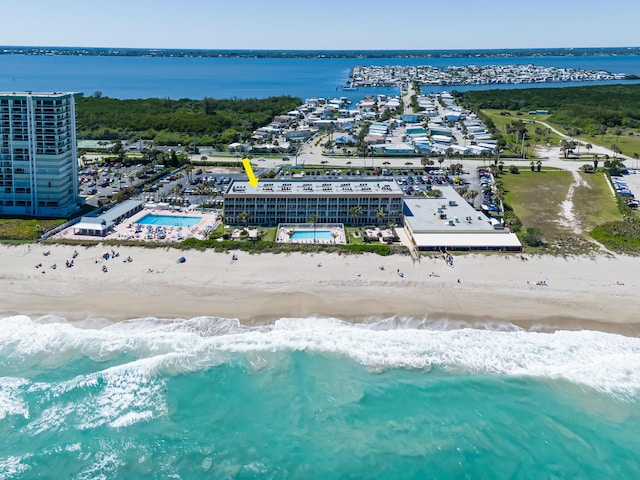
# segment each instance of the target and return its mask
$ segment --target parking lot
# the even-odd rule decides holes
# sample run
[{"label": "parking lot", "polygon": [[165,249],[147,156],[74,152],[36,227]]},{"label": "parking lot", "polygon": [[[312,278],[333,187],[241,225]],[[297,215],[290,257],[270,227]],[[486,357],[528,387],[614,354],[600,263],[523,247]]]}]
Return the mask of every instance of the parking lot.
[{"label": "parking lot", "polygon": [[640,208],[640,169],[628,169],[628,174],[616,177],[612,177],[613,185],[616,190],[625,200],[632,209],[636,209]]},{"label": "parking lot", "polygon": [[128,179],[133,178],[136,183],[138,180],[137,175],[143,165],[132,165],[126,166],[112,162],[102,166],[87,166],[79,170],[78,176],[79,194],[86,197],[89,205],[97,206],[99,199],[110,198],[121,189],[129,186],[133,183]]},{"label": "parking lot", "polygon": [[[288,170],[281,173],[278,178],[282,179],[293,178],[303,178],[316,181],[320,180],[336,180],[353,181],[379,179],[394,180],[407,196],[421,195],[424,191],[453,183],[454,177],[441,169],[430,169],[426,171],[422,169],[388,169],[384,168],[381,175],[374,175],[372,170],[351,169],[347,171],[335,169]],[[460,175],[463,184],[473,184],[474,180],[477,186],[471,188],[479,188],[479,184],[475,177],[466,172]]]}]

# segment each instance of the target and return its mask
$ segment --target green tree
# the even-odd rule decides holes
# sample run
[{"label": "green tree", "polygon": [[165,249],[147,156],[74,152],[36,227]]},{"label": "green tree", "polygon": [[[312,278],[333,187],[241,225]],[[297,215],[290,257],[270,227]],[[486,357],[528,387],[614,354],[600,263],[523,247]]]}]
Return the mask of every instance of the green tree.
[{"label": "green tree", "polygon": [[611,147],[611,149],[614,154],[614,158],[615,158],[622,153],[621,149],[620,148],[617,144],[612,144]]},{"label": "green tree", "polygon": [[528,227],[525,234],[523,239],[524,243],[530,246],[535,247],[544,245],[542,234],[540,229],[535,227]]},{"label": "green tree", "polygon": [[358,220],[363,214],[363,209],[361,205],[356,205],[350,209],[349,211],[349,215],[353,220],[353,224],[357,224]]},{"label": "green tree", "polygon": [[250,216],[249,212],[245,211],[238,214],[237,219],[238,222],[246,224],[245,225],[245,227],[248,227],[248,223]]},{"label": "green tree", "polygon": [[312,224],[313,228],[313,242],[315,245],[316,241],[316,228],[319,218],[319,214],[315,213],[308,218],[307,223],[308,223]]},{"label": "green tree", "polygon": [[616,143],[618,142],[620,134],[621,136],[623,132],[624,132],[622,128],[618,127],[616,129],[615,127],[614,133],[616,136]]},{"label": "green tree", "polygon": [[479,194],[480,193],[476,190],[468,190],[463,194],[463,198],[473,205],[475,199]]},{"label": "green tree", "polygon": [[386,218],[387,214],[383,207],[379,207],[381,208],[376,209],[376,216],[380,225],[382,225],[383,220]]}]

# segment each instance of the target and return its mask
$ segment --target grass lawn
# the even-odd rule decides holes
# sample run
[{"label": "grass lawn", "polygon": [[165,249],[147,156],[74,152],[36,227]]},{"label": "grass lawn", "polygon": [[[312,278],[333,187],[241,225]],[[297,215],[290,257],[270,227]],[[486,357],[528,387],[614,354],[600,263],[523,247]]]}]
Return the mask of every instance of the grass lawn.
[{"label": "grass lawn", "polygon": [[521,169],[519,174],[502,174],[499,179],[503,181],[505,192],[505,202],[510,205],[523,224],[522,235],[529,226],[540,229],[547,246],[543,248],[527,249],[533,253],[540,252],[564,254],[586,254],[598,249],[588,234],[593,228],[606,222],[620,220],[621,216],[603,174],[579,174],[586,184],[574,187],[572,201],[575,218],[584,233],[578,236],[569,226],[564,224],[565,218],[561,207],[574,180],[571,172],[553,169],[544,169],[540,173]]},{"label": "grass lawn", "polygon": [[546,253],[563,255],[572,254],[584,255],[594,250],[594,244],[582,236],[577,235],[567,226],[563,224],[562,203],[566,198],[573,179],[571,172],[553,169],[546,169],[540,172],[533,172],[521,169],[521,174],[504,174],[499,177],[503,181],[505,192],[505,202],[510,205],[523,224],[522,230],[518,233],[519,237],[523,241],[527,228],[539,228],[545,245],[541,247],[525,247],[529,253]]},{"label": "grass lawn", "polygon": [[262,238],[262,241],[271,242],[275,242],[277,233],[277,227],[269,227],[265,228],[260,228],[265,232]]},{"label": "grass lawn", "polygon": [[499,177],[503,182],[505,191],[505,203],[509,204],[522,222],[524,227],[538,227],[545,238],[569,234],[570,230],[558,223],[561,213],[561,205],[567,195],[569,187],[573,180],[572,174],[566,171],[551,169],[546,169],[540,172],[533,172],[521,169],[519,174],[504,174]]},{"label": "grass lawn", "polygon": [[592,174],[586,174],[580,173],[581,177],[587,184],[583,185],[574,188],[573,198],[574,208],[582,227],[585,231],[589,231],[598,225],[609,222],[621,220],[623,218],[618,209],[614,198],[608,185],[604,174],[600,172]]},{"label": "grass lawn", "polygon": [[[359,244],[364,245],[365,243],[363,239],[362,228],[356,227],[345,227],[345,233],[346,239],[348,244]],[[354,232],[358,234],[358,237],[354,237],[353,234]]]},{"label": "grass lawn", "polygon": [[45,232],[62,224],[67,220],[63,219],[36,219],[13,218],[9,219],[0,219],[0,240],[5,241],[32,241],[37,240],[42,232]]},{"label": "grass lawn", "polygon": [[[594,145],[598,145],[610,149],[612,144],[616,144],[620,147],[622,154],[632,157],[634,153],[639,154],[640,155],[640,135],[623,135],[617,136],[613,133],[608,133],[603,136],[598,135],[594,136],[584,134],[577,137],[580,141]],[[627,163],[627,167],[631,168],[635,168],[635,163],[632,161]],[[583,148],[580,153],[586,153]],[[601,162],[605,159],[601,156]],[[560,130],[560,126],[556,128]],[[592,153],[589,157],[593,157]]]},{"label": "grass lawn", "polygon": [[[631,135],[627,133],[617,136],[612,130],[604,135],[596,135],[582,134],[575,138],[586,144],[598,145],[610,149],[612,144],[617,144],[620,148],[623,154],[632,157],[634,153],[640,154],[640,136],[637,132]],[[531,115],[525,114],[519,115],[514,111],[509,111],[493,109],[483,109],[482,112],[486,115],[491,118],[499,132],[503,134],[508,141],[515,142],[515,137],[506,135],[505,127],[515,120],[530,121],[542,121],[551,125],[561,132],[566,133],[565,126],[556,124],[547,120],[551,115]],[[534,144],[535,132],[536,128],[546,129],[544,125],[533,123],[526,125],[528,133],[528,139],[529,143]],[[559,145],[561,137],[551,131],[549,138],[549,142],[555,146]],[[594,156],[583,148],[581,148],[579,153],[589,159]],[[506,112],[510,115],[501,115],[500,112]],[[627,167],[634,167],[634,165],[628,164]]]},{"label": "grass lawn", "polygon": [[[513,111],[505,111],[510,115],[500,115],[506,110],[484,109],[481,111],[490,118],[494,123],[499,132],[503,134],[506,140],[515,143],[516,139],[515,135],[506,135],[506,126],[511,124],[511,122],[519,120],[524,121],[537,121],[535,120],[546,121],[547,115],[518,115]],[[544,125],[536,123],[529,123],[525,125],[527,129],[527,142],[534,146],[536,135],[535,131],[537,128],[546,129]],[[559,145],[561,138],[553,132],[549,133],[549,142],[553,145]],[[540,139],[540,144],[544,143],[545,138]]]}]

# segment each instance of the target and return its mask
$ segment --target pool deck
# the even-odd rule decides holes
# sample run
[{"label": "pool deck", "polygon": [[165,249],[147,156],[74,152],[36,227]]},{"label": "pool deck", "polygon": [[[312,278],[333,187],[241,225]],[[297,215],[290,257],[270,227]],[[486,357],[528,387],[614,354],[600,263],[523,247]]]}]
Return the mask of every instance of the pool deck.
[{"label": "pool deck", "polygon": [[[150,241],[157,242],[178,242],[188,238],[206,239],[210,233],[218,227],[218,222],[216,213],[212,211],[184,210],[178,210],[162,209],[146,207],[131,217],[114,226],[112,231],[105,237],[75,234],[72,226],[57,234],[54,238],[74,239],[111,240],[134,240],[144,242]],[[157,225],[149,225],[150,229],[145,225],[137,225],[136,221],[149,214],[162,215],[179,217],[190,216],[201,216],[200,222],[191,227],[174,227],[168,226],[159,229]]]},{"label": "pool deck", "polygon": [[331,230],[332,234],[332,238],[329,239],[325,238],[316,238],[314,243],[314,238],[304,239],[299,239],[291,238],[290,232],[293,230],[300,232],[304,231],[313,232],[313,228],[305,227],[284,227],[280,226],[278,230],[276,238],[276,242],[283,243],[310,244],[316,243],[317,244],[346,244],[345,232],[343,227],[317,227],[317,230]]}]

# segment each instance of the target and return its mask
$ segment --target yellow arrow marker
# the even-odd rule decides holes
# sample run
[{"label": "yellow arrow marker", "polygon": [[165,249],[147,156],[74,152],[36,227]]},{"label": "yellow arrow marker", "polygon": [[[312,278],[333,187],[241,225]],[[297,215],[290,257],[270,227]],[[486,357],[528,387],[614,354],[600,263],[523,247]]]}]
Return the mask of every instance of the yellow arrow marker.
[{"label": "yellow arrow marker", "polygon": [[255,175],[252,169],[250,162],[248,158],[244,158],[242,161],[243,165],[248,176],[248,177],[249,184],[253,186],[253,187],[257,187],[258,183],[258,179]]}]

